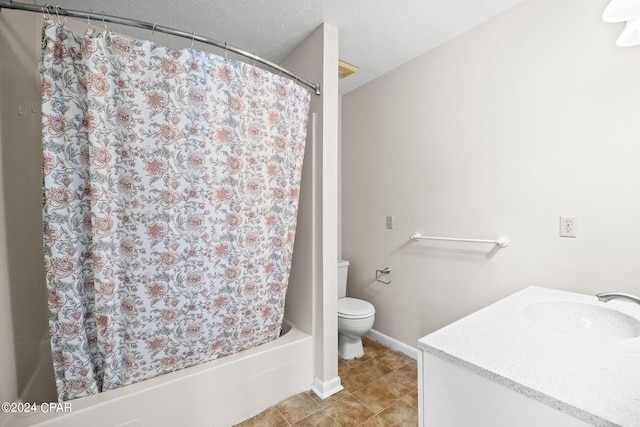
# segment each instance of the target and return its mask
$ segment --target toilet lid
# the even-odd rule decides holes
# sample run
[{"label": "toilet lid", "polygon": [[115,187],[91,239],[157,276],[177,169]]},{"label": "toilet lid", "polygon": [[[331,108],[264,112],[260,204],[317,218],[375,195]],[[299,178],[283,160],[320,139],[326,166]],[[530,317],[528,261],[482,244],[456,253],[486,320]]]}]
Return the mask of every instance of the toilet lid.
[{"label": "toilet lid", "polygon": [[338,316],[344,318],[349,318],[354,319],[361,318],[365,318],[375,314],[375,309],[373,305],[366,301],[354,298],[345,297],[338,299]]}]

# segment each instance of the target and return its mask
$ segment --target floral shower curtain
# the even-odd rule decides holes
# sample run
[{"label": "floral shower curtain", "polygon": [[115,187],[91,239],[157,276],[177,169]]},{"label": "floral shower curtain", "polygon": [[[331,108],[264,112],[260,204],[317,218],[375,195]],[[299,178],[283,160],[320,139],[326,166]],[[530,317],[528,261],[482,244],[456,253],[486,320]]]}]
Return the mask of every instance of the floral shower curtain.
[{"label": "floral shower curtain", "polygon": [[59,400],[67,400],[119,387],[246,349],[276,338],[280,331],[293,245],[310,93],[290,80],[249,65],[192,49],[169,49],[147,41],[136,41],[107,32],[88,31],[82,38],[58,23],[46,22],[43,31],[43,104],[44,236],[52,350]]}]

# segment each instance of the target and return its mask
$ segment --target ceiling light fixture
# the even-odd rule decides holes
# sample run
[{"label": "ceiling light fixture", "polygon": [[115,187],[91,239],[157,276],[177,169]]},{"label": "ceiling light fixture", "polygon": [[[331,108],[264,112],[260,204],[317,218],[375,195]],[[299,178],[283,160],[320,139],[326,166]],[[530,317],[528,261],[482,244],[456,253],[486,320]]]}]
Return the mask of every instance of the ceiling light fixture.
[{"label": "ceiling light fixture", "polygon": [[626,21],[626,25],[624,30],[617,39],[616,45],[622,47],[640,45],[640,0],[612,0],[603,13],[602,19],[606,22],[622,22]]}]

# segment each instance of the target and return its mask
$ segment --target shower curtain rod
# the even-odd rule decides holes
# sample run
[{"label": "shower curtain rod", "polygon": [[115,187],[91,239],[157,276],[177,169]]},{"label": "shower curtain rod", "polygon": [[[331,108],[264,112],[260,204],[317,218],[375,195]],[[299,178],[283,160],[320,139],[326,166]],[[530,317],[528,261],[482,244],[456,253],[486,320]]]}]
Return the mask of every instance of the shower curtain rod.
[{"label": "shower curtain rod", "polygon": [[320,95],[321,91],[320,84],[307,81],[296,74],[272,62],[253,54],[212,39],[165,26],[138,20],[111,15],[100,14],[79,10],[65,9],[58,5],[45,4],[41,6],[37,5],[16,2],[9,0],[0,0],[0,11],[4,8],[33,12],[37,12],[50,15],[65,16],[77,18],[92,19],[100,21],[118,24],[155,31],[189,39],[214,46],[229,51],[265,65],[277,71],[290,77],[300,83],[314,90],[316,95]]}]

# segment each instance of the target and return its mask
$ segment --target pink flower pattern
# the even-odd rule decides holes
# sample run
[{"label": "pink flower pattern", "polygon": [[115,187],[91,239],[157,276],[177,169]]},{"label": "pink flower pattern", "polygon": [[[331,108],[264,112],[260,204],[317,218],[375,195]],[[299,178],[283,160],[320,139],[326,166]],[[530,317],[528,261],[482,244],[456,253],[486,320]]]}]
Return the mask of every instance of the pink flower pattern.
[{"label": "pink flower pattern", "polygon": [[293,246],[310,92],[288,79],[250,65],[192,49],[172,49],[103,32],[89,31],[82,37],[49,20],[43,28],[43,111],[44,241],[50,316],[51,341],[59,400],[67,400],[112,389],[244,350],[277,338],[281,325]]}]

